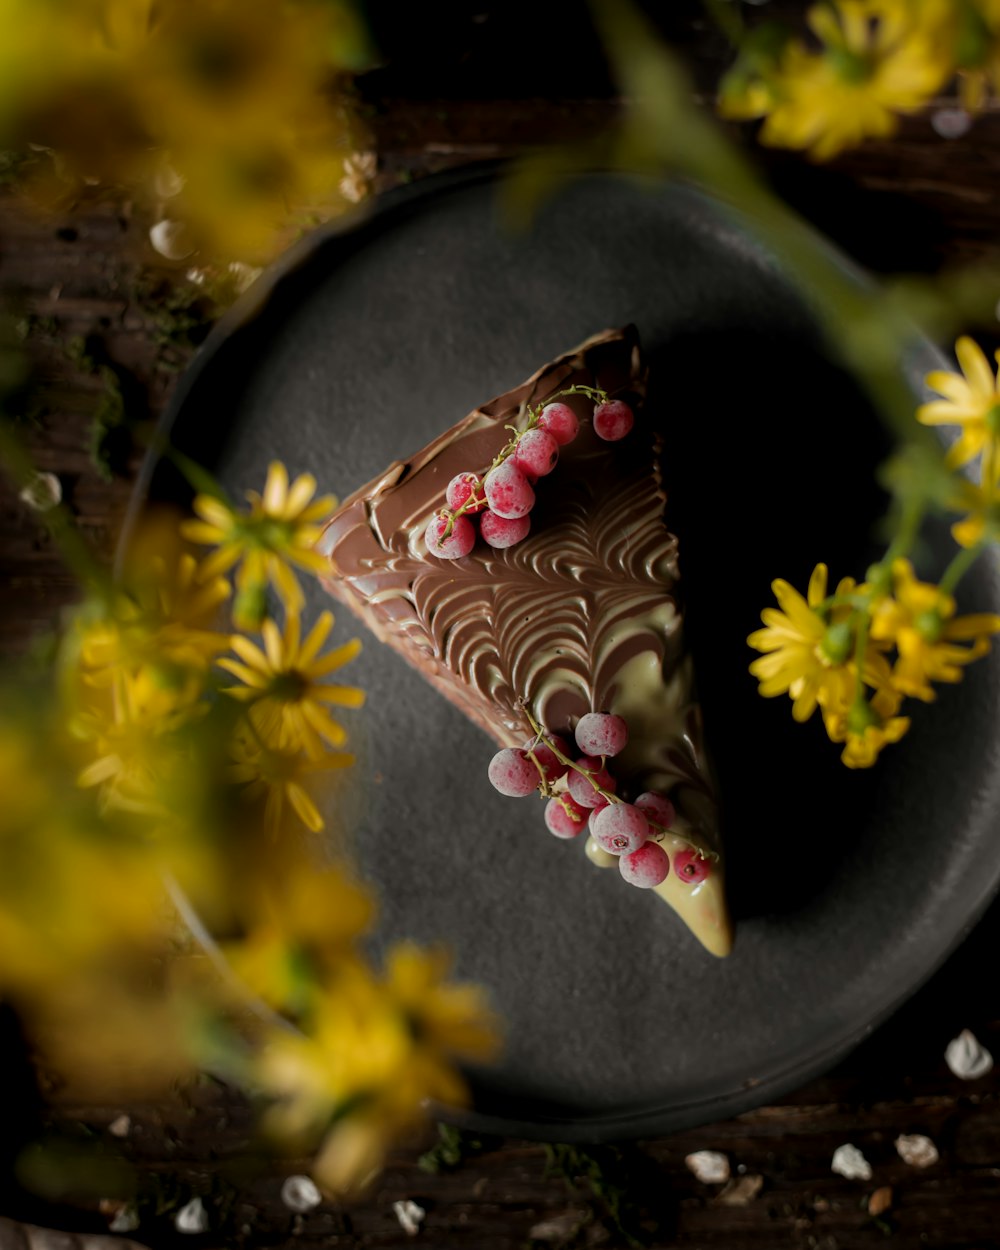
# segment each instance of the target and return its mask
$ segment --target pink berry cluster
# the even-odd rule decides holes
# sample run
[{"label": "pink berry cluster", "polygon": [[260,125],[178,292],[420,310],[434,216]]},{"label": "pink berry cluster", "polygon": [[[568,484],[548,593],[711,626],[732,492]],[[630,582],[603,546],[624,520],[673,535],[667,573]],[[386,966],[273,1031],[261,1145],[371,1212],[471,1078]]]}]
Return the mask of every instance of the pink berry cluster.
[{"label": "pink berry cluster", "polygon": [[[548,800],[543,817],[550,832],[563,839],[576,838],[586,827],[597,846],[617,858],[621,875],[627,882],[643,889],[661,885],[671,871],[671,858],[660,842],[676,820],[675,808],[666,796],[650,790],[629,803],[616,794],[617,782],[607,764],[626,747],[629,729],[621,716],[594,711],[581,717],[574,732],[579,755],[571,759],[569,745],[559,736],[545,734],[531,721],[537,737],[522,748],[504,748],[490,762],[488,773],[492,785],[505,796],[522,797],[538,792]],[[678,879],[693,886],[704,880],[710,873],[709,863],[694,847],[674,852],[673,867]]]},{"label": "pink berry cluster", "polygon": [[452,478],[446,489],[446,506],[431,518],[423,535],[429,553],[442,559],[457,559],[469,554],[475,544],[477,531],[473,518],[478,517],[478,530],[487,545],[501,550],[524,540],[530,529],[530,514],[535,502],[535,484],[557,466],[560,448],[575,440],[579,431],[579,418],[570,406],[558,400],[574,394],[585,394],[594,401],[593,422],[596,434],[605,441],[618,441],[628,434],[634,423],[634,413],[625,401],[610,399],[604,390],[577,384],[553,395],[547,403],[528,409],[528,420],[523,430],[510,427],[514,435],[483,474],[465,470]]}]

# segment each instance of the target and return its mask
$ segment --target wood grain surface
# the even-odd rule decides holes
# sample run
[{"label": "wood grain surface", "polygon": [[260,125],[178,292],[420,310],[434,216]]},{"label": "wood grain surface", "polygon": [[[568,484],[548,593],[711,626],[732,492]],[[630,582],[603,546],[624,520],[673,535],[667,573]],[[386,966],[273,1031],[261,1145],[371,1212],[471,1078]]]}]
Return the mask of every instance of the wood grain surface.
[{"label": "wood grain surface", "polygon": [[[434,1134],[400,1148],[364,1200],[295,1216],[280,1202],[280,1182],[307,1162],[254,1155],[249,1111],[233,1093],[208,1083],[168,1104],[125,1108],[70,1104],[55,1089],[36,1100],[27,1071],[8,1064],[0,1081],[7,1109],[3,1157],[12,1163],[0,1195],[3,1215],[83,1232],[105,1232],[112,1209],[65,1179],[74,1169],[59,1163],[99,1146],[131,1162],[139,1179],[143,1222],[131,1236],[150,1246],[426,1247],[441,1250],[628,1245],[614,1215],[651,1245],[745,1250],[862,1248],[985,1250],[1000,1243],[1000,1077],[961,1082],[944,1066],[944,1046],[965,1027],[1000,1055],[1000,1002],[996,974],[1000,918],[995,907],[963,947],[919,994],[833,1073],[772,1106],[670,1138],[585,1155],[512,1139],[466,1144],[458,1163],[431,1174],[417,1164]],[[18,324],[32,368],[31,400],[23,428],[37,465],[56,474],[81,529],[101,554],[110,555],[140,456],[142,426],[159,414],[202,329],[164,311],[163,263],[148,246],[145,223],[125,204],[83,204],[59,219],[40,219],[9,190],[0,197],[0,296]],[[406,31],[396,31],[398,59],[361,82],[362,95],[380,156],[380,188],[468,161],[514,155],[538,143],[580,137],[611,121],[618,108],[592,43],[581,41],[562,80],[513,89],[504,60],[527,6],[515,4],[513,17],[457,4],[432,63],[406,53]],[[863,265],[877,272],[935,272],[956,264],[1000,264],[1000,115],[991,112],[959,140],[941,140],[925,116],[908,120],[895,140],[871,145],[822,169],[790,154],[758,153],[761,167],[784,197]],[[39,519],[0,478],[0,654],[14,659],[55,622],[76,591]],[[95,469],[87,444],[109,386],[101,366],[111,369],[135,429],[108,481]],[[708,88],[725,55],[724,44],[685,0],[665,22],[688,58],[700,89]],[[761,1178],[728,1191],[696,1181],[684,1157],[703,1148],[727,1154],[736,1179]],[[892,1143],[912,1131],[934,1138],[941,1161],[923,1171],[902,1163]],[[860,1147],[874,1168],[871,1181],[848,1181],[829,1170],[834,1149],[847,1141]],[[191,1237],[174,1231],[176,1207],[203,1194],[210,1231]],[[405,1234],[391,1205],[409,1198],[427,1212],[417,1237]],[[131,1117],[127,1136],[110,1135],[107,1127],[125,1112]]]}]

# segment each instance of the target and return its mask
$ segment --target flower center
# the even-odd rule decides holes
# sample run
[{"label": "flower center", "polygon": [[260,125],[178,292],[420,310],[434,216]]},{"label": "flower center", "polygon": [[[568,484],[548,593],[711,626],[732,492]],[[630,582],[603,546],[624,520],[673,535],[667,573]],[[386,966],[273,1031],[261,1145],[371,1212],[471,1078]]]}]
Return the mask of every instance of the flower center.
[{"label": "flower center", "polygon": [[933,644],[940,640],[944,627],[944,621],[938,609],[930,609],[920,613],[914,618],[913,625],[916,631],[924,641]]},{"label": "flower center", "polygon": [[819,645],[820,655],[832,665],[839,665],[844,663],[850,655],[852,646],[852,629],[847,621],[831,624],[826,631]]},{"label": "flower center", "polygon": [[291,703],[300,701],[308,690],[309,684],[308,679],[302,674],[295,670],[284,671],[273,675],[267,689],[268,695],[281,702]]},{"label": "flower center", "polygon": [[867,81],[871,76],[872,68],[870,62],[867,58],[844,47],[827,49],[827,58],[841,80],[848,83],[857,84]]},{"label": "flower center", "polygon": [[862,737],[867,729],[880,726],[882,722],[878,714],[868,702],[863,701],[854,704],[849,711],[847,717],[847,727],[850,734]]},{"label": "flower center", "polygon": [[986,427],[990,434],[996,437],[1000,432],[1000,403],[993,405],[986,413],[984,419]]}]

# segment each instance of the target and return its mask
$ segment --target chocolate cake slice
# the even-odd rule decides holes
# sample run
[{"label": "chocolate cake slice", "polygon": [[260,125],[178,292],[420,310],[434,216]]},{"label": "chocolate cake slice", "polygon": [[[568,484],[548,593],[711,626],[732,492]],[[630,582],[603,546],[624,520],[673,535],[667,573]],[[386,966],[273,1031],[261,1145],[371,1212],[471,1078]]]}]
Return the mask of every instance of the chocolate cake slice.
[{"label": "chocolate cake slice", "polygon": [[[660,473],[659,414],[645,412],[646,372],[634,327],[596,336],[543,368],[522,385],[477,409],[425,447],[353,493],[329,520],[320,545],[331,561],[327,589],[501,746],[523,746],[534,737],[529,720],[571,740],[576,721],[588,711],[609,711],[626,718],[629,744],[613,762],[620,795],[631,798],[648,789],[669,795],[679,815],[660,845],[672,856],[695,847],[702,853],[694,881],[673,871],[654,890],[674,909],[708,950],[719,956],[729,953],[731,933],[724,897],[721,846],[690,660],[684,649],[682,608],[678,598],[678,541],[664,523],[666,500]],[[595,387],[632,404],[636,426],[621,442],[601,442],[589,421],[593,404],[580,394],[564,399],[580,416],[580,434],[562,450],[556,470],[539,482],[528,538],[501,551],[479,541],[468,556],[448,561],[429,555],[423,536],[429,521],[443,506],[447,484],[458,473],[488,468],[530,406],[575,385]],[[588,851],[595,862],[609,862],[590,845]]]}]

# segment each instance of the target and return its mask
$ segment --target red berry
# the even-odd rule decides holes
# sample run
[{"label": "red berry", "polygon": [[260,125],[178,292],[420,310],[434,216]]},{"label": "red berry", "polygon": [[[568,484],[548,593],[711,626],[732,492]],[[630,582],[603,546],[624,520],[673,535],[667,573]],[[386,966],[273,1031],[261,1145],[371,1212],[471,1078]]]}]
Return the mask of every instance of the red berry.
[{"label": "red berry", "polygon": [[628,731],[626,722],[622,717],[606,713],[590,712],[581,717],[576,727],[575,734],[577,744],[584,753],[591,756],[615,756],[623,750],[628,740]]},{"label": "red berry", "polygon": [[643,845],[649,837],[649,826],[643,813],[633,805],[626,803],[613,803],[603,808],[594,821],[592,835],[597,843],[609,853],[619,855],[631,853]]},{"label": "red berry", "polygon": [[564,403],[557,402],[547,405],[542,411],[539,418],[538,426],[550,434],[560,446],[564,446],[576,439],[579,429],[579,420],[572,408]]},{"label": "red berry", "polygon": [[523,517],[531,510],[535,501],[534,491],[526,476],[509,458],[489,472],[485,479],[484,488],[489,507],[499,517],[510,520]]},{"label": "red berry", "polygon": [[635,805],[641,809],[650,821],[665,829],[671,828],[676,818],[676,813],[673,803],[666,797],[656,792],[645,792],[635,799]]},{"label": "red berry", "polygon": [[593,421],[595,432],[603,441],[620,441],[631,431],[634,421],[634,415],[630,407],[621,400],[613,400],[597,405],[594,410]]},{"label": "red berry", "polygon": [[592,835],[593,832],[595,819],[601,810],[608,806],[609,802],[603,795],[600,795],[598,805],[590,810],[590,814],[588,822],[588,826]]},{"label": "red berry", "polygon": [[447,538],[441,539],[449,523],[449,518],[437,514],[431,519],[426,528],[424,537],[429,553],[443,559],[455,559],[467,556],[475,544],[476,530],[471,521],[465,516],[454,519],[451,531]]},{"label": "red berry", "polygon": [[[616,788],[615,778],[601,765],[601,760],[584,755],[574,762],[576,766],[568,775],[568,785],[570,792],[576,801],[587,808],[593,808],[606,801],[587,777],[592,777],[597,786],[606,791],[614,793]],[[588,776],[583,776],[577,769],[582,769]]]},{"label": "red berry", "polygon": [[555,468],[559,455],[559,446],[557,441],[551,434],[540,428],[534,428],[523,433],[518,440],[517,445],[512,457],[513,462],[528,476],[540,477],[549,474]]},{"label": "red berry", "polygon": [[[548,744],[542,742],[536,745],[532,743],[526,744],[525,751],[530,748],[535,757],[537,763],[541,768],[547,782],[553,783],[562,777],[568,770],[568,765],[562,763],[557,757]],[[563,738],[551,735],[550,740],[563,755],[569,756],[569,749]]]},{"label": "red berry", "polygon": [[480,520],[480,532],[485,542],[493,548],[502,549],[512,546],[524,539],[530,531],[531,521],[528,515],[515,519],[502,518],[492,511],[488,509],[482,513]]},{"label": "red berry", "polygon": [[524,797],[536,791],[540,782],[540,776],[537,768],[523,750],[507,748],[498,752],[491,761],[488,768],[489,780],[498,791],[508,797]]},{"label": "red berry", "polygon": [[709,876],[711,870],[709,861],[701,857],[696,850],[683,850],[676,853],[674,857],[674,871],[679,880],[690,885],[698,885]]},{"label": "red berry", "polygon": [[670,873],[670,858],[657,842],[647,842],[636,850],[622,855],[619,860],[619,869],[622,876],[629,883],[640,888],[652,888],[662,883]]},{"label": "red berry", "polygon": [[457,511],[462,508],[472,499],[472,505],[466,509],[465,515],[473,515],[485,509],[486,503],[482,490],[482,484],[478,475],[472,472],[463,472],[452,478],[446,489],[446,501],[451,511]]},{"label": "red berry", "polygon": [[545,808],[544,817],[547,828],[556,836],[562,838],[576,837],[585,827],[587,818],[587,810],[575,802],[571,796],[565,794],[550,799]]}]

